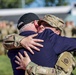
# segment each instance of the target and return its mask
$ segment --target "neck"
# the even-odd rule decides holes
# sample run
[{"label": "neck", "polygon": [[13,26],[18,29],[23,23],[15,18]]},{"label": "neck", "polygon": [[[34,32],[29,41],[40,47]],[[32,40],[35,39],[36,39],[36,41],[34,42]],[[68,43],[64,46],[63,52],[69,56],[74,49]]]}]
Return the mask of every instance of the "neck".
[{"label": "neck", "polygon": [[30,25],[32,26],[23,26],[19,31],[20,33],[26,31],[32,31],[37,32],[37,30],[34,26]]}]

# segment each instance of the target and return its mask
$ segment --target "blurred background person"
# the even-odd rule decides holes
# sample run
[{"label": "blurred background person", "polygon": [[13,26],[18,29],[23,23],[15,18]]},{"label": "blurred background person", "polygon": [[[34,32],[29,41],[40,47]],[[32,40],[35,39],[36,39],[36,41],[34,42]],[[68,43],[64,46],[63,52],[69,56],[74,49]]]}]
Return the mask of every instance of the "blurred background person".
[{"label": "blurred background person", "polygon": [[73,35],[72,30],[73,29],[75,25],[74,25],[73,21],[67,21],[65,22],[64,35],[67,37],[73,37],[72,33]]},{"label": "blurred background person", "polygon": [[13,33],[18,34],[18,31],[13,22],[9,21],[11,22],[7,21],[1,21],[0,24],[0,53],[2,54],[6,54],[6,50],[4,48],[2,43],[4,38],[5,38],[6,35],[13,34]]}]

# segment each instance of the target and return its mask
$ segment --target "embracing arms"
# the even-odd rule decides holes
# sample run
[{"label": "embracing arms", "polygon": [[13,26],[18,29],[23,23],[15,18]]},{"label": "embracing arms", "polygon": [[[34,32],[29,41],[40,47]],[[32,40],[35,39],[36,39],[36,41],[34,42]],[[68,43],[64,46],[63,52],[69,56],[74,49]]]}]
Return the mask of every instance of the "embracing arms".
[{"label": "embracing arms", "polygon": [[39,51],[41,50],[37,47],[43,47],[43,45],[38,42],[42,42],[44,41],[40,39],[36,39],[33,37],[35,37],[39,34],[34,34],[27,37],[18,35],[19,34],[10,34],[12,35],[7,35],[3,41],[3,46],[4,44],[5,49],[10,50],[10,49],[19,48],[23,47],[27,49],[33,54],[35,53],[31,50],[34,49],[38,51]]}]

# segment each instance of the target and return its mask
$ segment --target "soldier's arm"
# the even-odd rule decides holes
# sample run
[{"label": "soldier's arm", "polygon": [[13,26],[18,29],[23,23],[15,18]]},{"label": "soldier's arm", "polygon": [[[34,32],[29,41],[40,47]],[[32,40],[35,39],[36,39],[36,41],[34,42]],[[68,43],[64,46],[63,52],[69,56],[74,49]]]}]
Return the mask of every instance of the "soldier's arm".
[{"label": "soldier's arm", "polygon": [[17,34],[14,34],[10,35],[6,36],[6,37],[3,41],[3,43],[4,47],[8,50],[15,48],[18,48],[23,47],[27,49],[33,54],[35,53],[31,50],[33,49],[39,51],[41,50],[37,47],[40,46],[38,47],[43,47],[43,45],[38,42],[42,42],[44,41],[40,39],[36,39],[33,37],[35,37],[39,34],[34,34],[27,37],[21,36]]},{"label": "soldier's arm", "polygon": [[32,62],[30,62],[27,66],[26,68],[25,75],[27,74],[28,75],[56,75],[56,70],[53,68],[46,67],[40,66]]},{"label": "soldier's arm", "polygon": [[22,36],[21,36],[17,34],[10,34],[12,35],[7,35],[3,41],[3,46],[4,44],[5,49],[10,50],[8,49],[18,48],[22,47],[20,43],[20,41],[24,38],[26,37]]}]

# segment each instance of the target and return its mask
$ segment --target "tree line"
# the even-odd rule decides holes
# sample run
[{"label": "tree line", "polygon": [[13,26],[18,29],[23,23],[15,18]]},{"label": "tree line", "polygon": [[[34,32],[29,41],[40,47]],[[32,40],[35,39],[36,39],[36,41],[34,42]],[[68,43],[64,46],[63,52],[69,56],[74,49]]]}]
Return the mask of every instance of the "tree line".
[{"label": "tree line", "polygon": [[[22,8],[22,0],[0,0],[0,9],[13,8]],[[69,0],[43,0],[44,4],[44,7],[49,6],[65,6],[69,4]],[[28,6],[35,1],[37,0],[24,0],[26,6],[27,5]]]}]

